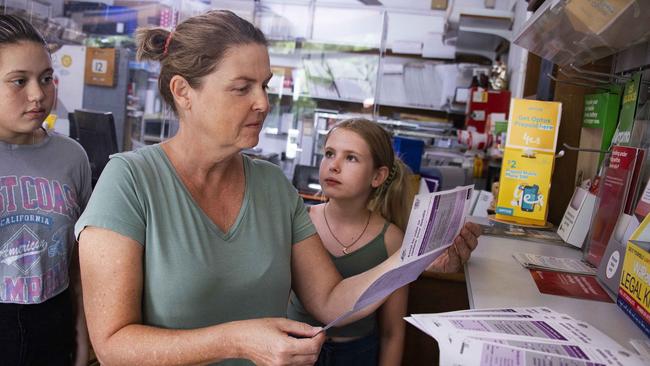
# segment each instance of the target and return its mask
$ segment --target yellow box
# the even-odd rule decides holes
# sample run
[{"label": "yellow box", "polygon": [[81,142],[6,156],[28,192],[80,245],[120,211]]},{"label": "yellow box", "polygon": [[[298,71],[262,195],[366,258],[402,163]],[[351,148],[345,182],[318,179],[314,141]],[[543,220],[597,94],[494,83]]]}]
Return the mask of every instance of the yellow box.
[{"label": "yellow box", "polygon": [[[641,236],[647,237],[649,233],[650,216],[647,216],[642,223],[633,234],[628,242],[622,270],[618,294],[617,303],[648,336],[650,336],[650,252],[646,249],[650,242],[637,241]],[[646,246],[645,250],[642,246]]]},{"label": "yellow box", "polygon": [[543,226],[546,222],[548,210],[548,197],[550,189],[550,184],[554,161],[554,154],[548,153],[536,153],[534,157],[526,157],[522,149],[506,148],[504,153],[496,211],[496,218],[519,223]]},{"label": "yellow box", "polygon": [[551,177],[554,165],[554,158],[561,113],[561,103],[512,98],[510,106],[509,120],[500,179],[500,186],[496,209],[496,218],[521,224],[545,226],[548,210],[548,201],[550,189]]}]

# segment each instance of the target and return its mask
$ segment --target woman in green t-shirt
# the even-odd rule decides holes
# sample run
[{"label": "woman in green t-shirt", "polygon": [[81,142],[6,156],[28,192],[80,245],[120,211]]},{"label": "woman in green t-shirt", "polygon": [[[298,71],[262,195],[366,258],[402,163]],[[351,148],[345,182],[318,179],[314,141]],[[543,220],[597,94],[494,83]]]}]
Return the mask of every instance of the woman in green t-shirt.
[{"label": "woman in green t-shirt", "polygon": [[[251,24],[228,11],[212,11],[182,21],[173,32],[158,28],[137,31],[138,57],[160,61],[159,91],[180,120],[179,132],[167,142],[116,156],[109,161],[75,230],[79,238],[82,280],[89,333],[98,358],[103,364],[162,365],[215,363],[233,365],[313,365],[325,338],[318,328],[286,319],[286,304],[292,288],[309,312],[325,324],[350,309],[365,288],[400,259],[396,256],[358,276],[342,280],[319,239],[300,198],[277,167],[243,157],[240,150],[256,146],[269,106],[266,90],[272,76],[265,36]],[[477,234],[470,231],[459,238],[458,253],[450,251],[458,260],[466,260],[477,243]],[[378,303],[346,320],[354,321],[378,309]]]}]

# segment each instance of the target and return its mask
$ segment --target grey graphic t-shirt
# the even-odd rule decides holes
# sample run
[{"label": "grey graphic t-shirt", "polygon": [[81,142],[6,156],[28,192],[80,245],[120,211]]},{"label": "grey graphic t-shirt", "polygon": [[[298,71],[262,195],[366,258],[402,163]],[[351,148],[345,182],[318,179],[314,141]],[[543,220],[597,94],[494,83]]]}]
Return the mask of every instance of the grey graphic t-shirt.
[{"label": "grey graphic t-shirt", "polygon": [[73,228],[91,194],[91,175],[87,156],[81,146],[72,139],[50,132],[42,142],[32,145],[14,145],[0,141],[0,303],[34,304],[43,302],[65,290],[68,285],[69,262],[75,243]]}]

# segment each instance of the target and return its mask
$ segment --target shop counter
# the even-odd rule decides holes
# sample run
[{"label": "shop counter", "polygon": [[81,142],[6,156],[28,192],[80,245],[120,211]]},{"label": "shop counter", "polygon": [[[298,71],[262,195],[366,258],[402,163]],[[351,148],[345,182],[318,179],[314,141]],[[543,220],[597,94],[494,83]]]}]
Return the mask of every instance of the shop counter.
[{"label": "shop counter", "polygon": [[516,252],[521,252],[560,257],[581,258],[582,254],[580,250],[566,246],[487,236],[480,236],[478,247],[473,253],[470,261],[466,264],[465,271],[469,302],[471,309],[510,307],[523,307],[544,306],[589,323],[598,328],[626,348],[631,349],[630,339],[647,339],[645,335],[629,317],[614,303],[578,299],[561,296],[549,295],[540,293],[528,269],[524,268],[511,255]]}]

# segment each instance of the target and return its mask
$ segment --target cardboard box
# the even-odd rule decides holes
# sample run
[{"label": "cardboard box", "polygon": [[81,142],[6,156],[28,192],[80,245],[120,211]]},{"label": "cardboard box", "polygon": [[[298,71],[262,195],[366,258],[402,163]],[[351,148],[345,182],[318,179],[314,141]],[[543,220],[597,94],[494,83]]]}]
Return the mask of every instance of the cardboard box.
[{"label": "cardboard box", "polygon": [[619,287],[624,258],[626,253],[627,243],[640,224],[636,217],[626,214],[622,214],[617,221],[614,231],[611,236],[606,248],[604,254],[597,271],[597,277],[605,287],[612,295],[615,299]]},{"label": "cardboard box", "polygon": [[567,3],[565,10],[568,17],[576,30],[586,33],[590,32],[594,34],[600,34],[605,30],[630,6],[635,2],[632,0],[602,0],[598,1],[588,0],[573,0]]},{"label": "cardboard box", "polygon": [[[621,94],[616,92],[605,92],[601,93],[584,95],[583,127],[587,129],[584,133],[589,134],[597,145],[586,147],[598,148],[603,151],[607,151],[611,144],[618,122],[618,117],[621,101]],[[604,157],[604,154],[598,154],[597,166],[599,167]],[[583,138],[581,135],[581,144]]]},{"label": "cardboard box", "polygon": [[595,266],[599,266],[615,228],[621,214],[632,214],[635,193],[640,170],[645,154],[644,149],[622,146],[614,146],[607,166],[603,174],[598,194],[598,204],[593,215],[587,247],[585,253],[585,260]]},{"label": "cardboard box", "polygon": [[434,10],[446,10],[448,5],[448,0],[432,0],[431,3],[431,9]]},{"label": "cardboard box", "polygon": [[640,88],[641,82],[641,73],[639,72],[633,75],[631,80],[626,83],[622,99],[621,109],[619,115],[619,121],[612,139],[612,144],[623,145],[629,145],[632,136],[631,135],[634,128],[634,123]]},{"label": "cardboard box", "polygon": [[512,99],[510,106],[509,120],[500,179],[500,186],[496,210],[496,218],[520,224],[545,226],[548,210],[548,200],[554,163],[554,157],[560,121],[561,109],[561,103],[519,99]]},{"label": "cardboard box", "polygon": [[523,150],[506,148],[504,154],[496,212],[496,218],[517,223],[544,226],[546,222],[546,218],[548,211],[548,199],[555,155],[547,153],[537,153],[534,158],[525,156]]},{"label": "cardboard box", "polygon": [[528,149],[536,151],[546,152],[554,154],[556,148],[560,122],[561,110],[561,103],[521,99],[512,99],[510,106],[509,119],[506,141],[506,148]]},{"label": "cardboard box", "polygon": [[589,230],[596,199],[596,196],[581,187],[577,187],[567,208],[557,232],[565,242],[578,248],[582,247],[587,236]]},{"label": "cardboard box", "polygon": [[618,294],[617,303],[646,334],[650,337],[650,254],[649,250],[650,246],[650,216],[648,216],[634,233],[628,242],[620,282]]}]

